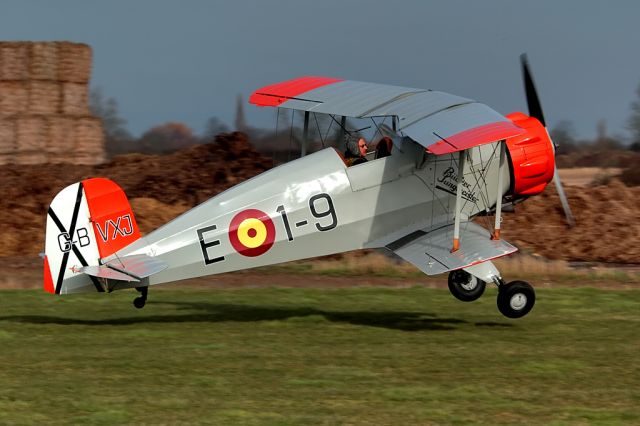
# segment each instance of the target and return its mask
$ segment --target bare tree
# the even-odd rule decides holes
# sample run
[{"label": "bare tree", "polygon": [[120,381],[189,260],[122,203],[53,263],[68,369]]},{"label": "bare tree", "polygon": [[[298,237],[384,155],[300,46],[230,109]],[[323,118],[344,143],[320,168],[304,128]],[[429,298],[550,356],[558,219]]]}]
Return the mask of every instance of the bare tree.
[{"label": "bare tree", "polygon": [[217,117],[212,117],[207,120],[205,130],[203,136],[203,142],[205,143],[210,142],[214,140],[215,136],[221,133],[226,133],[230,131],[229,127],[221,120]]},{"label": "bare tree", "polygon": [[237,131],[246,131],[248,127],[245,116],[244,109],[244,101],[242,95],[238,94],[236,100],[236,113],[234,123]]},{"label": "bare tree", "polygon": [[614,137],[609,136],[607,129],[607,124],[605,119],[600,119],[597,123],[597,137],[594,143],[594,147],[599,150],[620,150],[624,149],[622,142],[618,139]]},{"label": "bare tree", "polygon": [[576,150],[575,131],[573,125],[570,121],[564,120],[559,122],[551,129],[550,134],[552,140],[558,147],[558,154],[568,153]]},{"label": "bare tree", "polygon": [[157,154],[164,154],[174,152],[188,147],[197,143],[197,139],[189,127],[182,123],[176,122],[170,122],[152,128],[145,132],[140,138],[138,142],[139,150],[144,153]]},{"label": "bare tree", "polygon": [[127,121],[119,116],[117,101],[111,97],[106,100],[100,88],[94,88],[90,91],[89,102],[90,111],[92,115],[101,119],[105,135],[105,147],[108,155],[112,156],[133,151],[132,144],[133,138],[126,128]]},{"label": "bare tree", "polygon": [[637,97],[639,98],[634,101],[631,104],[632,113],[629,119],[628,127],[632,134],[632,144],[640,145],[640,84],[636,90]]}]

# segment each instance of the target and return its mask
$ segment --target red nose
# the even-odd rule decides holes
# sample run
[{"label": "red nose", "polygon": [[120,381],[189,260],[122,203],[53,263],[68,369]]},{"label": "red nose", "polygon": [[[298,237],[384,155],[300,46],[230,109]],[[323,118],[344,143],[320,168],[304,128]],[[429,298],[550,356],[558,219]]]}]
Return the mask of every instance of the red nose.
[{"label": "red nose", "polygon": [[515,196],[528,196],[541,193],[553,177],[555,161],[553,147],[545,127],[536,119],[520,112],[515,112],[505,116],[516,125],[527,131],[520,135],[507,139],[507,146],[511,162],[511,193]]}]

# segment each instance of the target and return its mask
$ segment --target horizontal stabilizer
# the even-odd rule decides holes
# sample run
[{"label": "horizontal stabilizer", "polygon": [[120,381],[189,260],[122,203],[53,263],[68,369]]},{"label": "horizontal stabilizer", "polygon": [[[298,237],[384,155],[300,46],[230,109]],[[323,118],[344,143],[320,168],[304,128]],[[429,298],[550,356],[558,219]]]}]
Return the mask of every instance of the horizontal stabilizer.
[{"label": "horizontal stabilizer", "polygon": [[91,276],[109,279],[131,282],[137,282],[144,278],[148,277],[162,271],[168,267],[166,263],[156,258],[141,254],[116,258],[101,266],[88,266],[81,269],[81,271]]},{"label": "horizontal stabilizer", "polygon": [[131,276],[113,269],[112,269],[105,265],[100,266],[88,266],[81,268],[81,272],[89,275],[95,277],[107,279],[131,282],[139,282],[140,280]]},{"label": "horizontal stabilizer", "polygon": [[453,235],[453,224],[428,232],[420,230],[406,236],[386,246],[389,249],[407,261],[411,263],[428,275],[434,275],[475,265],[485,261],[503,256],[514,252],[518,249],[504,240],[491,240],[489,231],[472,222],[461,223],[460,248],[451,254]]}]

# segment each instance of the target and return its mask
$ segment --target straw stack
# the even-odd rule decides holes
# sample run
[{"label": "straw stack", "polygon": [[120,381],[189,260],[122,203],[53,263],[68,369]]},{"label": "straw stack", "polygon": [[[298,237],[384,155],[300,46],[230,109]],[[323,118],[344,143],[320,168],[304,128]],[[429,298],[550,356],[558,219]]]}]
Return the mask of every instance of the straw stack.
[{"label": "straw stack", "polygon": [[31,164],[54,163],[97,164],[105,160],[104,137],[101,120],[90,115],[88,100],[88,84],[90,78],[92,55],[89,45],[66,42],[0,42],[0,164]]}]

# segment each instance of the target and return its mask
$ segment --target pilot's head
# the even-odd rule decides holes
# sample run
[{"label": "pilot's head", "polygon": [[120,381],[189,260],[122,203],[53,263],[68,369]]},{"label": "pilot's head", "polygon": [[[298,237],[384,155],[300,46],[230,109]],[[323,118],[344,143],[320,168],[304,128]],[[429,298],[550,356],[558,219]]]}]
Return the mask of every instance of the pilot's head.
[{"label": "pilot's head", "polygon": [[367,152],[367,147],[366,140],[362,137],[358,139],[358,148],[360,156],[362,157],[366,156]]}]

